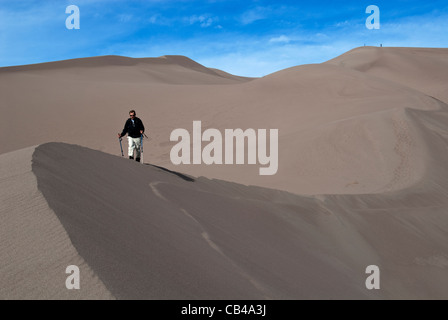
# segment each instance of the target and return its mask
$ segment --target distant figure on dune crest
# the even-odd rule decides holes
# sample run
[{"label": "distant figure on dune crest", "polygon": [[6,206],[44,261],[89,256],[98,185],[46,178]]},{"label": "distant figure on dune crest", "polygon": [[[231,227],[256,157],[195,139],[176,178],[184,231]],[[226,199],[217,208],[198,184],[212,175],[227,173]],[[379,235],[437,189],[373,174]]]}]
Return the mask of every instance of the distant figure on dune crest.
[{"label": "distant figure on dune crest", "polygon": [[140,163],[141,153],[141,139],[144,132],[145,128],[142,121],[136,115],[135,110],[131,110],[129,113],[130,118],[125,123],[123,131],[117,135],[120,139],[128,133],[128,151],[129,159],[134,160],[134,148],[136,152],[136,161]]}]

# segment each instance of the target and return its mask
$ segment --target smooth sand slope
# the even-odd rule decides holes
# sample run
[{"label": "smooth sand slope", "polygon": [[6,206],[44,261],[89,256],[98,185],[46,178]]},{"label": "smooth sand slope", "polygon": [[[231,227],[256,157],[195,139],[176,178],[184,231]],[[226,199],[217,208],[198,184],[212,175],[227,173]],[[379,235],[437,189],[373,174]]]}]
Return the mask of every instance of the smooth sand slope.
[{"label": "smooth sand slope", "polygon": [[384,79],[391,80],[410,87],[448,103],[448,74],[446,71],[448,67],[448,48],[437,49],[429,48],[383,48],[365,47],[352,50],[341,56],[326,62],[326,64],[333,64],[349,68],[374,76]]},{"label": "smooth sand slope", "polygon": [[[73,246],[67,233],[39,190],[36,177],[32,172],[32,158],[35,148],[31,147],[22,150],[0,155],[0,190],[1,198],[0,215],[1,219],[0,228],[0,299],[108,299],[113,298],[101,281],[94,274]],[[84,276],[81,280],[82,291],[70,291],[66,289],[65,282],[68,275],[64,273],[68,265],[77,265]]]},{"label": "smooth sand slope", "polygon": [[[82,145],[116,155],[120,152],[116,133],[121,130],[130,108],[135,108],[147,126],[151,139],[146,144],[146,161],[197,176],[204,176],[279,189],[302,194],[351,194],[378,193],[410,187],[424,176],[427,169],[429,152],[420,134],[418,120],[409,118],[408,110],[444,112],[443,94],[448,73],[445,49],[383,48],[363,47],[354,50],[328,63],[295,67],[254,80],[235,77],[216,70],[206,68],[184,57],[168,57],[141,59],[118,57],[97,57],[44,64],[0,69],[0,110],[5,116],[0,119],[0,134],[6,138],[0,147],[1,153],[51,141],[60,141]],[[279,170],[275,176],[259,177],[259,165],[220,166],[190,165],[174,166],[168,156],[175,143],[169,141],[170,133],[177,128],[185,128],[191,132],[193,120],[201,120],[204,128],[216,128],[220,130],[240,128],[279,129]],[[377,67],[365,68],[369,63]]]},{"label": "smooth sand slope", "polygon": [[[32,170],[39,189],[35,191],[42,213],[33,214],[28,209],[26,219],[20,215],[15,237],[8,233],[9,247],[32,250],[32,256],[10,262],[11,268],[1,266],[2,279],[17,279],[7,287],[2,286],[1,298],[9,297],[9,290],[13,289],[16,297],[43,298],[72,298],[65,287],[57,284],[64,281],[61,271],[68,262],[68,251],[80,256],[69,263],[86,263],[83,285],[75,297],[104,297],[103,292],[109,292],[118,299],[227,299],[418,298],[446,299],[448,295],[448,261],[446,236],[448,229],[447,173],[410,190],[380,195],[344,195],[321,197],[305,197],[279,191],[202,178],[194,179],[149,165],[143,165],[83,147],[58,143],[51,143],[38,146],[32,155]],[[54,284],[28,293],[26,283],[43,282],[41,272],[32,272],[34,265],[41,258],[49,269],[42,268],[45,275],[55,274]],[[365,288],[365,268],[373,263],[381,268],[381,290],[370,291]],[[1,159],[2,168],[25,167],[30,163],[12,165],[7,157],[23,155],[28,150],[15,152]],[[9,206],[17,213],[30,205],[30,199],[22,199]],[[2,240],[2,262],[8,253]],[[15,179],[16,184],[32,177],[21,176]],[[46,246],[55,246],[54,251],[40,244],[47,237]],[[95,273],[91,279],[86,276],[87,270]],[[11,226],[11,218],[1,226]],[[28,243],[34,236],[38,244]],[[32,234],[25,234],[24,228],[32,230]],[[100,289],[98,283],[104,284],[106,291]]]}]

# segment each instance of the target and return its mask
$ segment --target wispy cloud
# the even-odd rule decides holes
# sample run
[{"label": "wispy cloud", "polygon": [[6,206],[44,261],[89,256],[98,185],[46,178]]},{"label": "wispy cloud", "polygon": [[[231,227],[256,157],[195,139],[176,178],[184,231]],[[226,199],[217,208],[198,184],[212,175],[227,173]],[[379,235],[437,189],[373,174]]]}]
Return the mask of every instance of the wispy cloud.
[{"label": "wispy cloud", "polygon": [[333,25],[336,27],[341,27],[350,25],[350,22],[347,20],[339,22],[338,22]]},{"label": "wispy cloud", "polygon": [[197,24],[204,28],[211,26],[216,18],[214,19],[211,17],[205,14],[201,14],[203,15],[193,15],[185,18],[184,20],[189,22],[190,25]]},{"label": "wispy cloud", "polygon": [[176,22],[175,21],[175,20],[171,18],[166,17],[158,13],[150,16],[147,20],[148,23],[161,26],[169,26]]},{"label": "wispy cloud", "polygon": [[269,42],[272,43],[288,43],[292,40],[290,38],[284,35],[283,35],[269,39]]},{"label": "wispy cloud", "polygon": [[261,6],[248,10],[242,14],[239,18],[239,20],[243,25],[247,25],[259,20],[266,19],[271,11],[272,10],[268,7],[259,7]]},{"label": "wispy cloud", "polygon": [[128,22],[132,20],[134,18],[133,15],[129,14],[121,14],[117,16],[119,17],[118,18],[120,22]]}]

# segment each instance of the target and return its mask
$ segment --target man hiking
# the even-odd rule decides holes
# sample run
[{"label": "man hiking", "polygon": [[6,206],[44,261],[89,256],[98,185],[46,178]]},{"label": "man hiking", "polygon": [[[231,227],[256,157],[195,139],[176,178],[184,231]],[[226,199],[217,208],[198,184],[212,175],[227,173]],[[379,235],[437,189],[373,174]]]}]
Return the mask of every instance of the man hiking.
[{"label": "man hiking", "polygon": [[140,150],[141,146],[141,138],[145,130],[144,126],[141,120],[136,115],[135,110],[131,110],[129,113],[130,118],[126,122],[123,131],[117,135],[120,139],[128,133],[128,151],[129,159],[134,159],[134,148],[136,151],[136,156],[135,160],[140,163],[141,154]]}]

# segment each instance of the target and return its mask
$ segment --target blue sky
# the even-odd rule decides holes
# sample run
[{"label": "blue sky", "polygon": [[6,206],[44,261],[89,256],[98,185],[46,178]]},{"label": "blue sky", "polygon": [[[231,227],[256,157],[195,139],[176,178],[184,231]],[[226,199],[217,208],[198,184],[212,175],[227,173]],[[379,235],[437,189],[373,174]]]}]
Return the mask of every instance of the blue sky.
[{"label": "blue sky", "polygon": [[[448,1],[395,0],[381,1],[374,0],[324,1],[211,0],[207,1],[179,0],[0,0],[0,66],[18,65],[101,55],[121,55],[133,57],[155,57],[165,55],[185,55],[208,67],[218,68],[234,74],[248,76],[262,76],[292,66],[326,61],[358,46],[373,45],[416,47],[448,47]],[[68,30],[64,24],[68,16],[65,12],[67,5],[77,5],[80,10],[80,30]],[[377,5],[380,10],[380,30],[368,30],[365,25],[368,15],[365,8],[370,5]]]}]

